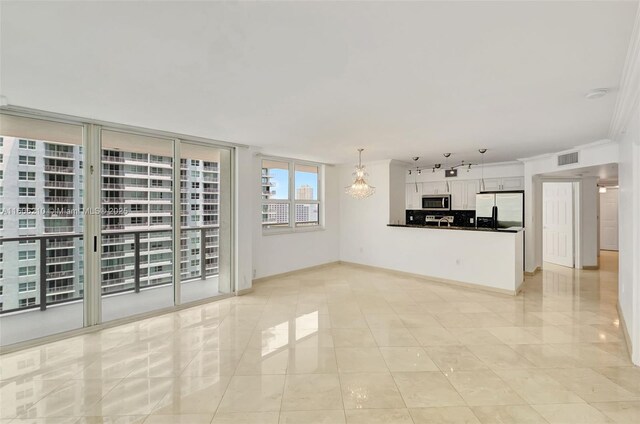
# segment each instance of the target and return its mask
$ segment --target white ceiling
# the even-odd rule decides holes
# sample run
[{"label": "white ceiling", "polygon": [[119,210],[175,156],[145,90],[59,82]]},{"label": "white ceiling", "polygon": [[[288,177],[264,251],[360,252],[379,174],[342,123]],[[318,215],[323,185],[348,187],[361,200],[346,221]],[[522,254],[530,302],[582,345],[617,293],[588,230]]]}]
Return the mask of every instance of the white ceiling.
[{"label": "white ceiling", "polygon": [[616,185],[618,182],[618,163],[612,163],[608,164],[579,168],[551,173],[543,174],[542,177],[563,178],[575,178],[594,177],[598,177],[598,181],[603,184],[612,185]]},{"label": "white ceiling", "polygon": [[[441,152],[452,151],[457,159],[478,160],[477,148],[488,147],[487,162],[507,160],[560,150],[606,137],[635,14],[636,2],[472,2],[290,2],[284,3],[138,2],[2,2],[0,91],[11,104],[265,147],[266,152],[336,162],[355,162],[357,147],[365,147],[364,160],[424,156],[424,162],[440,161]],[[600,100],[584,100],[585,91],[601,87],[610,87],[613,92]]]}]

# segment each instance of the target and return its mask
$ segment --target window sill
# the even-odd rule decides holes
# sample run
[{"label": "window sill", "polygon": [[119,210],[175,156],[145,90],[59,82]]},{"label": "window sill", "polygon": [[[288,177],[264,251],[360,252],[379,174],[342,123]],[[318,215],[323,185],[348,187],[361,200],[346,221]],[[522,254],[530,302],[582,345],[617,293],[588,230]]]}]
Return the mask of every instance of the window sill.
[{"label": "window sill", "polygon": [[311,227],[289,228],[285,229],[265,230],[262,231],[262,235],[265,236],[280,235],[287,234],[304,233],[311,232],[324,231],[326,227],[322,226],[317,226],[315,227]]}]

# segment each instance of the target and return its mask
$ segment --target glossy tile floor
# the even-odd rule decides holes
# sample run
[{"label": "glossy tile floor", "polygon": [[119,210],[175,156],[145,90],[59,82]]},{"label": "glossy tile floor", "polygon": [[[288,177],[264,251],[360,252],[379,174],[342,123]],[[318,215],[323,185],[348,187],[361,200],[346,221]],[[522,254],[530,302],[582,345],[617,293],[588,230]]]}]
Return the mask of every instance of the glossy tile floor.
[{"label": "glossy tile floor", "polygon": [[542,273],[527,279],[523,292],[517,298],[464,289],[339,264],[258,284],[252,294],[1,356],[0,423],[9,423],[333,423],[640,423],[640,369],[630,366],[616,311],[616,254],[603,252],[601,271],[579,271],[547,265]]}]

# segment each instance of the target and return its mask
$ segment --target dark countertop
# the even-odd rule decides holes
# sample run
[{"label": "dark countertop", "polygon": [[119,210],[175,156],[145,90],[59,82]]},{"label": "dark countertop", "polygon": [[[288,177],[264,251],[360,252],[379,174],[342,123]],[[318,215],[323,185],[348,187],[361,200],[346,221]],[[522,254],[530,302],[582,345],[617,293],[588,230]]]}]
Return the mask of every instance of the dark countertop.
[{"label": "dark countertop", "polygon": [[387,226],[392,227],[421,228],[420,229],[427,228],[425,229],[448,230],[477,231],[488,232],[513,233],[524,231],[524,228],[519,227],[501,228],[497,229],[487,228],[467,227],[453,226],[448,227],[446,226],[434,226],[418,225],[396,224],[387,224]]}]

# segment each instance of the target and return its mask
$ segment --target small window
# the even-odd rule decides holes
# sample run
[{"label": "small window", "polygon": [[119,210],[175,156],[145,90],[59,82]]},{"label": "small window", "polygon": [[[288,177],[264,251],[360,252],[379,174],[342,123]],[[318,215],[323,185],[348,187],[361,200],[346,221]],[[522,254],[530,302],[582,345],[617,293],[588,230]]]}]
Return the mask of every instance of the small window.
[{"label": "small window", "polygon": [[36,226],[36,219],[19,219],[19,228],[22,229],[28,229],[35,228]]},{"label": "small window", "polygon": [[19,251],[18,254],[18,260],[32,260],[36,258],[36,251],[34,250],[29,250],[25,251]]},{"label": "small window", "polygon": [[262,217],[263,229],[267,230],[288,229],[295,229],[301,227],[320,227],[321,198],[320,197],[321,165],[312,163],[305,163],[292,160],[287,161],[281,160],[263,159],[262,164],[261,175]]},{"label": "small window", "polygon": [[18,290],[19,293],[23,293],[33,291],[37,290],[36,289],[36,282],[34,281],[31,281],[27,282],[19,283]]},{"label": "small window", "polygon": [[25,214],[30,213],[34,213],[36,207],[35,203],[20,203],[19,206],[18,211]]},{"label": "small window", "polygon": [[36,148],[36,142],[33,140],[31,140],[19,139],[19,148],[22,149],[35,150]]},{"label": "small window", "polygon": [[36,173],[32,171],[19,171],[19,180],[22,181],[35,181],[36,177]]},{"label": "small window", "polygon": [[19,187],[19,196],[27,196],[31,197],[35,196],[35,188],[31,187]]},{"label": "small window", "polygon": [[19,267],[18,272],[20,277],[21,276],[27,276],[36,275],[36,266],[26,266],[22,267]]},{"label": "small window", "polygon": [[36,156],[19,155],[19,164],[22,165],[29,165],[31,166],[36,164]]},{"label": "small window", "polygon": [[31,297],[31,298],[24,299],[20,299],[19,302],[19,307],[22,308],[23,308],[35,305],[36,304],[36,300],[35,297]]}]

